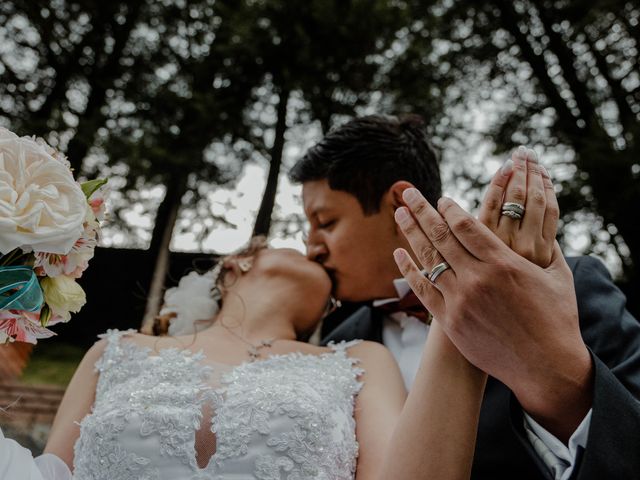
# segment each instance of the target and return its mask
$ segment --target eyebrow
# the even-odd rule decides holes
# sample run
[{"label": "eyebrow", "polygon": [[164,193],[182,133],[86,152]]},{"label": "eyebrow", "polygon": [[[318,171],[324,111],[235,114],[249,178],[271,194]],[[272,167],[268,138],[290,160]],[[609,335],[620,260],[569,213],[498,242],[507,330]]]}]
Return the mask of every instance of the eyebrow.
[{"label": "eyebrow", "polygon": [[316,216],[321,213],[325,211],[330,210],[329,209],[326,205],[322,204],[318,206],[316,208],[313,204],[309,210],[309,216]]},{"label": "eyebrow", "polygon": [[319,215],[324,214],[331,214],[334,210],[334,208],[324,205],[320,206],[314,210],[313,210],[311,215],[317,218]]}]

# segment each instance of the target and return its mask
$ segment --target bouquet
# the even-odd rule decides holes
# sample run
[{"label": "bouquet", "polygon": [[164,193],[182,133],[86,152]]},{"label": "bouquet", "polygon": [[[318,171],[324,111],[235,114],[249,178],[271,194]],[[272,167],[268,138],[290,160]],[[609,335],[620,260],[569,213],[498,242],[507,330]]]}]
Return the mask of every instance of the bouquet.
[{"label": "bouquet", "polygon": [[57,323],[69,321],[71,314],[79,311],[86,301],[85,293],[76,281],[87,267],[100,236],[100,222],[104,217],[104,187],[106,178],[79,183],[74,178],[69,164],[65,157],[40,139],[32,137],[19,137],[8,130],[0,127],[0,344],[15,341],[37,343],[38,339],[47,338],[55,334],[47,328]]}]

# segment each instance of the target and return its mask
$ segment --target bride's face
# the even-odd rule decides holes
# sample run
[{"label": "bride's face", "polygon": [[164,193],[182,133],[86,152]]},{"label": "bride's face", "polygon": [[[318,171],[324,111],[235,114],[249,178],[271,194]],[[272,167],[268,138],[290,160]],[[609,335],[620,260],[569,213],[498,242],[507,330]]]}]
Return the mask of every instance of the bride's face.
[{"label": "bride's face", "polygon": [[300,325],[299,330],[313,329],[323,314],[328,301],[331,289],[331,282],[326,272],[318,263],[308,260],[306,256],[296,250],[282,248],[280,249],[265,249],[258,252],[255,257],[251,271],[259,275],[264,274],[271,280],[277,280],[279,285],[283,286],[282,294],[287,296],[287,302],[292,308],[301,313],[301,318],[308,319],[309,325]]}]

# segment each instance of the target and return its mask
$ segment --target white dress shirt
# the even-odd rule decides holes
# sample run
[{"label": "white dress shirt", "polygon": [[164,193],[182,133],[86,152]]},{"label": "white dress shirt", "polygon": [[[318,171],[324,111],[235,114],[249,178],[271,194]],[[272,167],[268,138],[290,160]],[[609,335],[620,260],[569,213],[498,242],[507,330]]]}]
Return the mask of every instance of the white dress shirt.
[{"label": "white dress shirt", "polygon": [[[407,390],[409,390],[415,378],[429,330],[429,326],[417,319],[402,312],[399,312],[384,316],[382,336],[383,342],[391,352],[399,365]],[[568,441],[568,446],[563,443],[536,422],[524,411],[524,420],[525,432],[534,449],[552,473],[555,480],[565,480],[569,478],[574,468],[579,448],[586,449],[592,412],[591,409]],[[397,298],[377,300],[372,303],[374,307],[398,300],[403,297],[409,292],[410,288],[405,278],[394,280],[394,286],[398,294]]]}]

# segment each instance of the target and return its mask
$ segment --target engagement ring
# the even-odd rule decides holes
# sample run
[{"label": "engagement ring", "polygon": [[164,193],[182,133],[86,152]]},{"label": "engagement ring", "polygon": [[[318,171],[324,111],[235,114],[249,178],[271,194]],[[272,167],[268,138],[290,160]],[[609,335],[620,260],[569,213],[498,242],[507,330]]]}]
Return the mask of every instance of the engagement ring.
[{"label": "engagement ring", "polygon": [[502,206],[501,211],[501,215],[518,220],[522,219],[525,212],[525,207],[519,203],[511,202],[505,202]]}]

